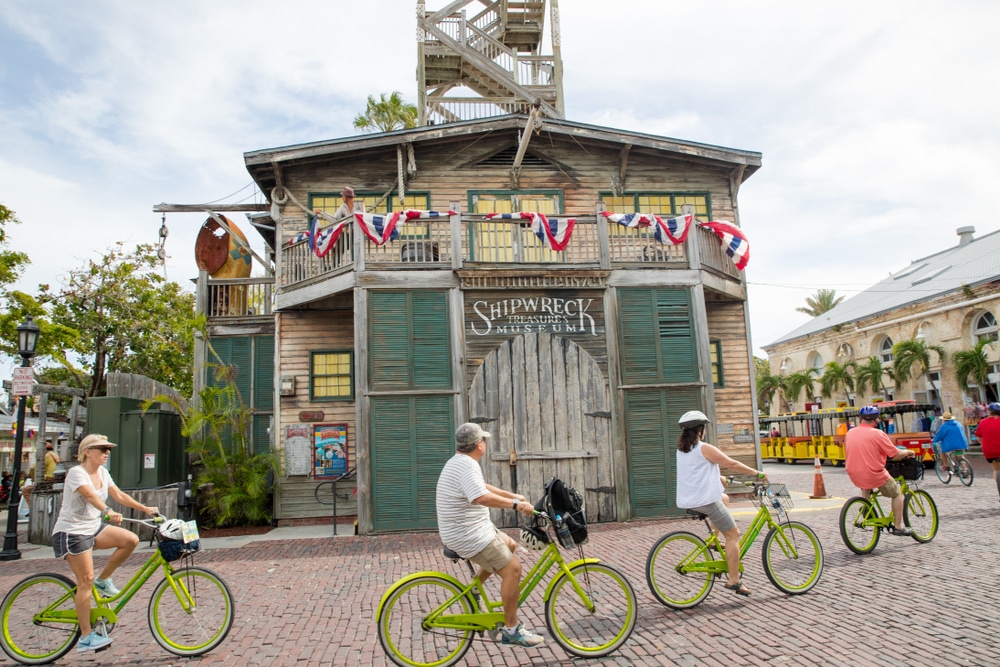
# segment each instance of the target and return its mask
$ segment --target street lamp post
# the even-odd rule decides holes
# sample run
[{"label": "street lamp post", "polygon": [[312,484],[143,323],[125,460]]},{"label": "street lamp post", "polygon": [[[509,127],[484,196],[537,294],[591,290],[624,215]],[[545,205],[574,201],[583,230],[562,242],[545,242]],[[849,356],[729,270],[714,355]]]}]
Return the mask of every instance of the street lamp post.
[{"label": "street lamp post", "polygon": [[[21,395],[18,401],[12,486],[9,499],[6,533],[4,537],[3,549],[0,553],[0,561],[18,560],[21,556],[17,543],[18,510],[20,499],[20,478],[25,416],[27,396]],[[26,321],[17,327],[18,337],[19,353],[22,358],[22,367],[30,367],[32,358],[35,354],[40,329],[29,315]]]}]

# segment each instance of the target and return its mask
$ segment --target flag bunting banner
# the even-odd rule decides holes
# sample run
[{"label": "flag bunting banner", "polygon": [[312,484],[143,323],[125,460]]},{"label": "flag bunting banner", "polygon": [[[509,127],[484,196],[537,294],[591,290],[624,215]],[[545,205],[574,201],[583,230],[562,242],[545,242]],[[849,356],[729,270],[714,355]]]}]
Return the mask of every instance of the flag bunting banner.
[{"label": "flag bunting banner", "polygon": [[739,270],[744,270],[749,261],[750,255],[749,242],[741,230],[727,221],[699,223],[702,227],[712,230],[719,237],[723,250],[733,261]]},{"label": "flag bunting banner", "polygon": [[458,215],[456,211],[449,210],[445,212],[432,211],[416,210],[408,209],[404,211],[404,216],[406,220],[419,219],[430,219],[454,215]]},{"label": "flag bunting banner", "polygon": [[569,243],[576,222],[576,218],[548,218],[544,214],[532,212],[522,212],[520,213],[492,213],[485,215],[486,219],[517,220],[525,220],[530,221],[532,231],[545,247],[555,251],[563,251]]},{"label": "flag bunting banner", "polygon": [[376,245],[380,246],[398,237],[399,233],[396,228],[402,215],[401,211],[387,214],[355,213],[355,218],[364,234]]},{"label": "flag bunting banner", "polygon": [[654,214],[636,213],[621,214],[605,211],[601,214],[612,222],[617,223],[628,228],[634,228],[655,226],[654,238],[661,243],[681,244],[685,241],[693,219],[693,215],[684,215],[666,218]]}]

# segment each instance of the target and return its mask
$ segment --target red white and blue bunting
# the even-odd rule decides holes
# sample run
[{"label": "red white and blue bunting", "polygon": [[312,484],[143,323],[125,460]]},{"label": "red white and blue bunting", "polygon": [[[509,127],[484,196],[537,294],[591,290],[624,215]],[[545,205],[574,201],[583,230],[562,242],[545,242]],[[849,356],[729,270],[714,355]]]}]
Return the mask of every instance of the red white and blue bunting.
[{"label": "red white and blue bunting", "polygon": [[492,213],[485,215],[486,219],[517,220],[530,220],[532,231],[545,247],[555,251],[563,251],[569,243],[576,222],[576,218],[548,218],[543,213],[529,212],[519,213]]},{"label": "red white and blue bunting", "polygon": [[[443,218],[457,213],[453,211],[441,212],[406,209],[408,210],[383,215],[379,214],[355,213],[354,217],[361,229],[375,244],[380,246],[399,236],[398,227],[411,220]],[[305,241],[318,257],[324,257],[336,243],[344,229],[351,222],[351,217],[337,221],[329,214],[323,211],[317,211],[316,215],[309,216],[309,229],[299,234],[289,241],[289,245]],[[323,228],[318,227],[321,218],[333,224]]]},{"label": "red white and blue bunting", "polygon": [[719,237],[723,249],[731,258],[739,270],[744,270],[750,258],[750,251],[748,239],[739,228],[727,222],[708,222],[699,224],[703,227],[710,229]]},{"label": "red white and blue bunting", "polygon": [[[616,222],[625,227],[632,228],[655,226],[654,238],[661,243],[669,242],[676,245],[685,242],[691,225],[695,221],[693,215],[683,215],[664,219],[654,214],[635,213],[621,214],[605,211],[601,214],[612,222]],[[739,228],[727,222],[716,222],[696,223],[712,231],[720,239],[723,249],[731,258],[739,270],[743,270],[749,261],[749,241]]]}]

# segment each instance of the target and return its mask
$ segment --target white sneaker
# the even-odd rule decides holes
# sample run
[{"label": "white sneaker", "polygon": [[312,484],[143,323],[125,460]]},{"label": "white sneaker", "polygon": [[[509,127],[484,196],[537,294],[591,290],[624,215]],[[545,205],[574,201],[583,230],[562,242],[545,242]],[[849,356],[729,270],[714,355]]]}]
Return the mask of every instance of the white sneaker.
[{"label": "white sneaker", "polygon": [[523,624],[519,623],[513,632],[509,632],[505,629],[501,630],[502,640],[502,645],[509,646],[535,647],[545,642],[544,638],[524,628]]},{"label": "white sneaker", "polygon": [[111,578],[105,580],[99,579],[95,579],[94,585],[102,597],[107,598],[116,596],[121,592],[114,584]]},{"label": "white sneaker", "polygon": [[78,641],[77,648],[78,652],[98,651],[109,646],[113,639],[103,635],[94,630],[91,633],[83,637]]}]

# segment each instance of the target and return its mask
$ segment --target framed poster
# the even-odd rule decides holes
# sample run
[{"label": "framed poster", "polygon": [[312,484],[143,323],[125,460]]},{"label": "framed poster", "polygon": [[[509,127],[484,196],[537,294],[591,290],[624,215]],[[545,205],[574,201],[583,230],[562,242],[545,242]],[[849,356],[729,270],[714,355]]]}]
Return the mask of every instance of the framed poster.
[{"label": "framed poster", "polygon": [[286,475],[291,476],[308,475],[310,471],[311,452],[313,448],[311,440],[312,433],[308,424],[293,424],[285,427],[285,440],[284,444]]},{"label": "framed poster", "polygon": [[314,478],[318,479],[339,477],[345,474],[347,470],[348,440],[346,423],[312,424],[313,436],[313,460]]}]

